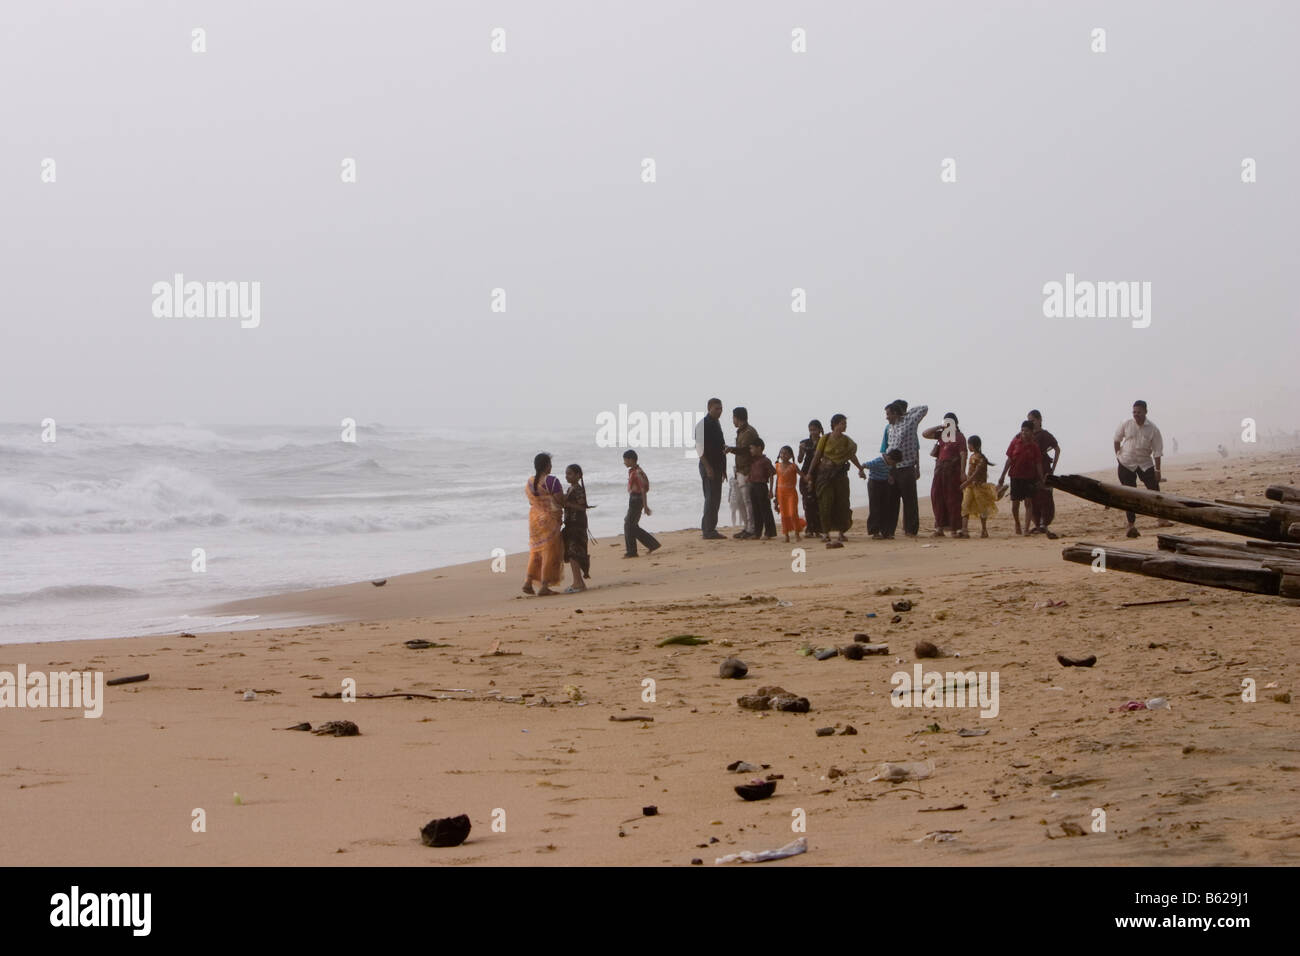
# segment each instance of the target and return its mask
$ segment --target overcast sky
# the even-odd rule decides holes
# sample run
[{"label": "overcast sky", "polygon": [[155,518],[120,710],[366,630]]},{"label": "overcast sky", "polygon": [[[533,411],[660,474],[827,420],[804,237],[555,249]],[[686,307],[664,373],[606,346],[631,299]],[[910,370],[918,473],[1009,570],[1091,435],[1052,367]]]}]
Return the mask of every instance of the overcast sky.
[{"label": "overcast sky", "polygon": [[[0,420],[335,424],[344,416],[393,424],[586,425],[601,409],[692,410],[713,394],[750,408],[761,431],[796,440],[807,418],[845,411],[865,442],[882,426],[881,405],[897,396],[961,414],[964,426],[1009,439],[1028,407],[1039,406],[1058,435],[1101,446],[1137,396],[1167,432],[1228,429],[1253,416],[1262,430],[1296,428],[1298,152],[1300,9],[1294,2],[688,2],[89,2],[10,0],[0,6],[0,286],[3,326]],[[237,319],[156,319],[151,286],[180,272],[189,280],[260,281],[261,326],[244,330]],[[1087,280],[1151,282],[1151,321],[1043,317],[1043,286],[1070,273]],[[807,313],[791,312],[792,288],[807,289]],[[356,158],[357,183],[340,182],[343,158]],[[1243,158],[1256,159],[1258,182],[1242,183]],[[489,311],[495,287],[506,289],[507,312]],[[806,29],[807,53],[792,52],[792,29]],[[193,28],[206,29],[206,53],[191,52]],[[946,157],[956,159],[957,182],[939,180]],[[41,182],[43,159],[56,160],[56,183]],[[495,27],[505,29],[506,53],[490,52]],[[641,182],[645,157],[656,161],[657,182]],[[1105,28],[1106,53],[1092,52],[1095,27]]]}]

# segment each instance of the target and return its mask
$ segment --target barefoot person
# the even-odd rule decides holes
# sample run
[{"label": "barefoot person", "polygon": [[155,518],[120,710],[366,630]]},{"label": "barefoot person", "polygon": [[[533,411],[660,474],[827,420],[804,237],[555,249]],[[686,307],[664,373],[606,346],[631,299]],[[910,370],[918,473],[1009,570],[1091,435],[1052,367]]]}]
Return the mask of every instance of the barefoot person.
[{"label": "barefoot person", "polygon": [[637,545],[638,541],[647,548],[647,553],[652,554],[661,547],[660,542],[647,531],[639,526],[640,515],[643,511],[649,517],[652,513],[648,505],[649,480],[643,469],[639,466],[637,453],[630,449],[624,453],[623,460],[624,466],[628,468],[628,481],[629,505],[624,524],[625,544],[626,550],[624,558],[638,558]]},{"label": "barefoot person", "polygon": [[586,511],[595,506],[588,505],[581,466],[572,464],[566,468],[565,480],[570,484],[564,499],[564,517],[563,536],[565,552],[564,556],[572,572],[572,584],[565,593],[575,593],[586,590],[584,579],[590,577],[590,560],[588,550],[588,522]]},{"label": "barefoot person", "polygon": [[966,479],[962,483],[962,530],[958,533],[958,537],[969,537],[969,517],[978,517],[981,524],[980,538],[988,538],[987,519],[997,513],[996,493],[993,485],[988,482],[988,469],[990,464],[983,454],[981,437],[973,434],[968,440],[970,450],[969,465]]},{"label": "barefoot person", "polygon": [[782,447],[779,452],[779,459],[775,466],[776,472],[776,490],[775,495],[781,519],[781,530],[785,537],[785,542],[790,542],[790,533],[794,533],[796,542],[801,540],[801,533],[807,523],[798,514],[800,473],[794,461],[794,450],[788,445]]},{"label": "barefoot person", "polygon": [[[1011,478],[1010,493],[1016,535],[1026,535],[1033,522],[1033,498],[1037,487],[1044,477],[1041,452],[1033,437],[1033,424],[1027,420],[1022,422],[1020,432],[1012,441],[1007,450],[1007,460],[999,479],[997,497],[1001,497],[1001,493],[1008,470]],[[1020,520],[1020,503],[1025,502],[1026,520],[1023,530]]]},{"label": "barefoot person", "polygon": [[[1041,412],[1034,408],[1025,417],[1034,424],[1034,437],[1043,455],[1044,475],[1051,475],[1055,472],[1061,453],[1060,447],[1052,433],[1043,428]],[[1030,533],[1043,534],[1051,540],[1059,537],[1048,527],[1054,519],[1055,512],[1053,490],[1044,480],[1037,490],[1034,502],[1035,526]]]},{"label": "barefoot person", "polygon": [[[1161,476],[1161,461],[1163,454],[1163,443],[1160,431],[1147,417],[1147,403],[1142,400],[1134,401],[1131,417],[1120,424],[1115,431],[1113,444],[1117,460],[1119,482],[1123,485],[1135,488],[1139,477],[1147,489],[1158,492]],[[1139,533],[1135,525],[1135,512],[1126,511],[1128,525],[1126,533],[1129,538],[1139,537]],[[1169,526],[1171,522],[1161,520],[1159,526]]]},{"label": "barefoot person", "polygon": [[848,468],[850,462],[857,468],[859,477],[866,478],[865,472],[856,455],[857,445],[845,432],[847,420],[845,415],[836,413],[831,419],[831,432],[819,438],[811,470],[820,511],[821,523],[828,546],[831,542],[831,534],[836,532],[838,545],[846,541],[845,533],[852,525]]},{"label": "barefoot person", "polygon": [[882,449],[897,448],[902,452],[902,460],[892,473],[894,493],[898,498],[902,508],[904,533],[907,537],[915,538],[919,532],[919,510],[916,484],[920,475],[918,425],[928,412],[928,405],[917,406],[909,411],[907,402],[898,399],[886,406],[887,427]]},{"label": "barefoot person", "polygon": [[806,530],[809,537],[820,536],[822,532],[818,505],[813,489],[813,484],[810,471],[817,444],[824,431],[822,423],[814,418],[808,425],[809,437],[799,442],[797,460],[800,466],[799,488],[802,499],[806,521]]},{"label": "barefoot person", "polygon": [[954,412],[945,413],[943,424],[929,428],[922,432],[922,437],[938,441],[939,445],[930,495],[935,521],[933,536],[943,537],[946,531],[955,535],[962,529],[961,510],[963,477],[966,469],[967,447],[966,439],[958,427],[958,419]]},{"label": "barefoot person", "polygon": [[[564,506],[563,489],[558,479],[551,474],[552,466],[551,455],[540,452],[534,459],[535,475],[525,483],[526,496],[529,503],[529,533],[530,555],[522,591],[527,594],[550,595],[557,593],[549,587],[562,581],[562,563],[564,555],[564,544],[561,528],[561,516]],[[534,592],[533,581],[537,581],[540,587]]]}]

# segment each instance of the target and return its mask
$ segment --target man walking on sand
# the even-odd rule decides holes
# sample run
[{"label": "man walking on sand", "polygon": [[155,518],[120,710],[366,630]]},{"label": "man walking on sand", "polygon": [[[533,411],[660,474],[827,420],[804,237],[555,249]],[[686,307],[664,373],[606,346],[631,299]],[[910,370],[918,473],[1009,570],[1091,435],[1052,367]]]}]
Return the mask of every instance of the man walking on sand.
[{"label": "man walking on sand", "polygon": [[904,534],[910,538],[915,538],[919,531],[919,511],[917,493],[917,481],[920,475],[918,426],[928,412],[928,405],[919,405],[909,411],[906,401],[898,399],[885,407],[888,425],[881,452],[895,447],[902,453],[902,460],[892,470],[894,492],[902,506]]},{"label": "man walking on sand", "polygon": [[746,407],[740,406],[733,409],[733,423],[737,429],[736,444],[725,448],[725,453],[734,454],[735,473],[740,483],[742,493],[739,497],[740,511],[743,517],[745,527],[732,537],[740,539],[747,539],[755,536],[754,516],[748,489],[749,476],[753,462],[751,446],[759,440],[758,432],[748,423],[748,413]]},{"label": "man walking on sand", "polygon": [[[1148,490],[1159,491],[1163,445],[1161,433],[1157,426],[1147,418],[1147,403],[1141,399],[1133,403],[1132,418],[1121,423],[1115,431],[1113,445],[1116,454],[1119,480],[1122,485],[1135,488],[1139,477]],[[1140,536],[1135,524],[1135,512],[1127,511],[1127,537],[1134,538]],[[1161,520],[1158,524],[1163,527],[1171,526],[1172,522]]]},{"label": "man walking on sand", "polygon": [[[1039,483],[1034,496],[1033,507],[1034,527],[1030,529],[1029,534],[1043,534],[1050,539],[1055,539],[1059,536],[1048,528],[1055,515],[1053,489],[1044,481]],[[1044,475],[1053,475],[1059,461],[1061,451],[1059,445],[1053,435],[1042,427],[1042,413],[1036,409],[1029,411],[1026,417],[1034,426],[1034,438],[1042,453]]]},{"label": "man walking on sand", "polygon": [[711,398],[707,404],[707,414],[700,424],[700,430],[697,436],[697,452],[700,456],[699,467],[703,487],[704,505],[701,527],[703,539],[717,540],[726,538],[717,529],[722,485],[726,470],[725,441],[719,420],[724,409],[720,398]]}]

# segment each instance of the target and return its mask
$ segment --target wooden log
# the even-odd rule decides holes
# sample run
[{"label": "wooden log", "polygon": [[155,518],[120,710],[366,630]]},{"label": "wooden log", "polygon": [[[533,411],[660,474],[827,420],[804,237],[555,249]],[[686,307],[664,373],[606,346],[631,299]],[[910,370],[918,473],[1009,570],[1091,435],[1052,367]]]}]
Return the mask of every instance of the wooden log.
[{"label": "wooden log", "polygon": [[[1279,506],[1268,511],[1236,505],[1221,505],[1196,499],[1105,483],[1081,475],[1048,475],[1047,485],[1073,495],[1111,507],[1198,526],[1271,541],[1284,539],[1286,526],[1277,510],[1289,506]],[[1300,524],[1300,512],[1288,520]]]},{"label": "wooden log", "polygon": [[1300,505],[1286,504],[1279,504],[1269,508],[1269,514],[1277,521],[1280,528],[1285,528],[1291,524],[1300,523]]},{"label": "wooden log", "polygon": [[1265,503],[1254,503],[1243,500],[1214,498],[1213,503],[1217,504],[1256,509],[1271,509],[1272,505]]},{"label": "wooden log", "polygon": [[1288,537],[1295,539],[1300,539],[1300,523],[1292,523],[1288,529]]},{"label": "wooden log", "polygon": [[1161,533],[1156,536],[1158,549],[1169,551],[1178,551],[1182,545],[1227,549],[1241,554],[1254,555],[1273,555],[1284,558],[1300,560],[1300,544],[1285,542],[1257,541],[1240,541],[1229,539],[1200,538]]},{"label": "wooden log", "polygon": [[1281,579],[1279,590],[1279,595],[1286,598],[1293,599],[1300,599],[1300,574],[1284,574]]},{"label": "wooden log", "polygon": [[1271,500],[1282,502],[1289,502],[1300,503],[1300,489],[1292,486],[1278,485],[1271,485],[1266,488],[1265,497]]},{"label": "wooden log", "polygon": [[116,678],[105,681],[106,686],[114,686],[145,681],[148,680],[150,675],[146,674],[134,675]]},{"label": "wooden log", "polygon": [[[1201,558],[1157,552],[1110,551],[1106,550],[1106,569],[1139,574],[1200,585],[1272,595],[1278,593],[1282,574],[1278,572],[1258,567],[1246,561]],[[1078,563],[1093,563],[1092,549],[1077,545],[1063,549],[1063,559]]]}]

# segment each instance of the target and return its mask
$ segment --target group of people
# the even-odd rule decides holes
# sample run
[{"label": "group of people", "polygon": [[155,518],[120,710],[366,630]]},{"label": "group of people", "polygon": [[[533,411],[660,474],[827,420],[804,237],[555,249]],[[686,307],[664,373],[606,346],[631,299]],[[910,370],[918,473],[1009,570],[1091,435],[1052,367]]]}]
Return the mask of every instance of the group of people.
[{"label": "group of people", "polygon": [[[720,421],[724,404],[712,397],[695,436],[705,505],[700,527],[705,540],[726,539],[718,530],[722,484],[728,481],[733,518],[742,528],[733,538],[767,540],[777,537],[776,516],[786,541],[806,535],[824,540],[828,547],[842,547],[852,523],[849,466],[868,484],[867,532],[873,540],[894,540],[901,512],[904,536],[915,539],[920,531],[918,496],[921,438],[934,442],[929,453],[936,461],[929,495],[934,515],[933,536],[969,537],[971,518],[980,519],[980,538],[988,538],[987,520],[997,513],[997,503],[1009,490],[1016,535],[1058,537],[1050,528],[1055,516],[1053,490],[1045,481],[1059,466],[1061,449],[1036,408],[1028,413],[1008,447],[997,485],[989,482],[990,463],[979,435],[965,436],[955,413],[945,413],[941,423],[917,432],[929,409],[897,399],[884,407],[886,423],[878,456],[861,463],[844,414],[832,415],[828,432],[817,419],[808,423],[809,435],[795,447],[783,445],[774,464],[745,407],[733,408],[734,444],[727,444]],[[590,575],[588,504],[580,465],[566,467],[567,490],[552,473],[551,457],[543,452],[534,459],[534,474],[524,486],[529,504],[530,555],[523,592],[550,596],[568,564],[573,580],[566,593],[582,592]],[[1120,484],[1159,491],[1163,445],[1160,431],[1147,417],[1147,402],[1138,400],[1113,435]],[[662,545],[639,524],[641,514],[649,515],[649,481],[634,449],[624,452],[629,506],[624,520],[625,558],[637,558],[639,543],[651,554]],[[1128,537],[1138,536],[1133,512],[1126,512]]]},{"label": "group of people", "polygon": [[[529,560],[522,589],[524,594],[546,596],[558,593],[551,587],[562,582],[564,565],[569,565],[573,581],[564,593],[578,593],[586,590],[586,581],[590,576],[589,529],[586,511],[596,507],[588,503],[582,469],[578,464],[570,464],[565,470],[566,490],[552,473],[552,457],[543,451],[534,457],[534,474],[524,485],[529,507]],[[638,463],[638,455],[633,449],[624,453],[623,463],[628,470],[629,505],[624,524],[626,558],[638,558],[638,542],[651,554],[662,546],[660,542],[638,524],[641,514],[652,515],[648,503],[649,479]]]},{"label": "group of people", "polygon": [[[743,539],[769,539],[777,537],[772,502],[776,502],[784,539],[806,535],[825,540],[828,547],[841,547],[852,524],[849,466],[867,481],[868,505],[867,532],[873,540],[893,540],[901,513],[904,536],[915,538],[920,532],[917,482],[920,477],[921,438],[934,442],[929,453],[935,460],[930,499],[934,515],[933,536],[970,537],[970,519],[979,518],[981,538],[988,538],[987,521],[997,513],[997,501],[1009,492],[1016,535],[1058,537],[1050,527],[1055,517],[1054,494],[1046,480],[1059,466],[1061,449],[1056,437],[1044,427],[1040,410],[1030,410],[1006,450],[1006,459],[996,485],[988,480],[991,463],[978,435],[965,436],[954,412],[945,413],[941,423],[917,432],[929,409],[898,398],[884,407],[886,423],[878,457],[861,463],[857,444],[846,432],[848,419],[842,413],[831,416],[829,433],[818,419],[809,422],[809,436],[794,448],[782,445],[775,464],[764,455],[765,447],[744,406],[732,409],[735,443],[727,446],[721,429],[722,401],[712,398],[697,437],[704,502],[701,530],[706,540],[726,537],[717,531],[722,481],[730,481],[733,518],[744,527],[732,537]],[[1138,399],[1131,414],[1115,431],[1114,442],[1120,483],[1134,487],[1139,478],[1148,489],[1158,490],[1163,449],[1159,429],[1146,418],[1147,402]],[[1129,512],[1127,535],[1139,535]],[[727,455],[734,456],[734,473],[727,477]]]}]

